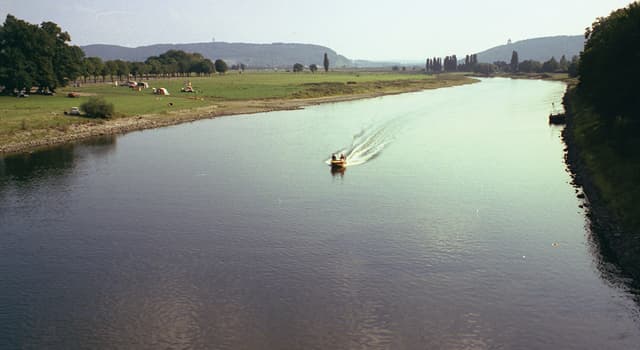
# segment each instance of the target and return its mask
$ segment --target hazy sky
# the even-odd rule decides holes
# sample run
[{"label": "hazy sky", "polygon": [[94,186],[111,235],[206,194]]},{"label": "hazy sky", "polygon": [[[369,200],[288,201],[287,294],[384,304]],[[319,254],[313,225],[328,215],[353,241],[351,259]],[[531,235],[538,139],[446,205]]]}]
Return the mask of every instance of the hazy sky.
[{"label": "hazy sky", "polygon": [[281,42],[313,43],[327,46],[350,58],[383,60],[388,59],[422,59],[427,56],[474,53],[504,43],[510,38],[514,41],[541,36],[582,34],[597,16],[607,16],[613,10],[628,5],[632,0],[443,0],[439,1],[425,0],[358,1],[342,0],[283,0],[267,1],[245,0],[188,0],[184,1],[138,0],[83,0],[63,1],[41,0],[0,0],[0,14],[2,23],[8,13],[32,23],[53,21],[70,33],[74,44],[81,45],[98,43],[137,46],[159,43],[180,43],[217,41],[262,43]]}]

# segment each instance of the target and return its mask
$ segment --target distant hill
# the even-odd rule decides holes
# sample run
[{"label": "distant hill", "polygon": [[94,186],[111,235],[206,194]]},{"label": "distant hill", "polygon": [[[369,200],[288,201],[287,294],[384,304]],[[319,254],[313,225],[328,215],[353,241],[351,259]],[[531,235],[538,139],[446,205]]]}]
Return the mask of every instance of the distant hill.
[{"label": "distant hill", "polygon": [[514,43],[498,46],[484,51],[477,54],[479,62],[492,63],[496,61],[501,61],[510,62],[513,50],[518,51],[519,61],[531,59],[543,62],[549,60],[553,55],[558,61],[563,54],[569,61],[574,55],[578,55],[584,48],[584,35],[578,35],[576,36],[558,36],[537,38],[519,41]]},{"label": "distant hill", "polygon": [[130,61],[143,61],[152,56],[156,56],[172,49],[195,53],[199,53],[212,60],[223,59],[230,65],[243,63],[252,68],[289,67],[296,63],[307,65],[314,63],[322,67],[324,53],[327,53],[332,67],[352,66],[351,60],[337,53],[333,50],[323,46],[308,44],[284,43],[259,44],[216,42],[208,43],[174,44],[159,44],[134,48],[112,45],[105,45],[101,44],[81,46],[87,56],[93,56],[108,60],[120,59]]}]

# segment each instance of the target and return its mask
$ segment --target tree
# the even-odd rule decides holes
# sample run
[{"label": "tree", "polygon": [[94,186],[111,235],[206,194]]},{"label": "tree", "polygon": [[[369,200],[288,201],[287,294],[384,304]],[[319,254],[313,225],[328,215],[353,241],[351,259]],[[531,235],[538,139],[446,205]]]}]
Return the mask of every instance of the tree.
[{"label": "tree", "polygon": [[312,64],[309,66],[309,70],[313,73],[315,73],[316,72],[318,68],[316,64]]},{"label": "tree", "polygon": [[115,60],[115,72],[118,77],[118,80],[123,80],[122,77],[126,75],[126,76],[128,80],[129,72],[130,74],[129,64],[128,62],[118,59],[119,60]]},{"label": "tree", "polygon": [[495,70],[495,66],[493,64],[485,63],[479,63],[474,66],[474,72],[483,74],[488,75],[492,74]]},{"label": "tree", "polygon": [[640,122],[640,102],[637,83],[640,78],[640,65],[636,62],[640,54],[640,2],[634,2],[625,8],[615,11],[605,18],[598,18],[592,26],[586,30],[585,36],[587,40],[578,65],[579,81],[577,90],[580,96],[591,103],[595,111],[605,119],[612,122],[617,118]]},{"label": "tree", "polygon": [[226,73],[228,69],[227,65],[225,61],[221,59],[216,59],[214,64],[215,68],[215,71],[221,74],[225,74]]},{"label": "tree", "polygon": [[97,80],[97,76],[101,75],[102,70],[104,66],[104,64],[101,58],[97,57],[87,57],[85,59],[87,66],[87,71],[88,75],[93,76],[94,80],[94,84]]},{"label": "tree", "polygon": [[117,74],[118,68],[118,64],[113,60],[108,60],[110,61],[106,61],[104,66],[103,73],[103,77],[109,74],[112,82],[114,81],[114,74]]},{"label": "tree", "polygon": [[328,72],[329,68],[329,59],[327,53],[324,53],[323,65],[324,67],[325,72]]},{"label": "tree", "polygon": [[516,72],[518,71],[519,65],[519,59],[517,51],[513,50],[510,64],[511,72],[515,73]]},{"label": "tree", "polygon": [[552,57],[552,58],[542,64],[542,71],[545,72],[554,72],[558,70],[559,68],[559,64],[555,58],[556,57]]},{"label": "tree", "polygon": [[559,69],[564,72],[566,72],[568,69],[569,62],[567,60],[565,56],[566,55],[562,55],[560,60],[559,63]]},{"label": "tree", "polygon": [[520,63],[518,69],[519,71],[528,73],[532,73],[541,72],[542,70],[542,65],[540,62],[532,60],[526,60],[521,62]]},{"label": "tree", "polygon": [[567,70],[568,73],[570,77],[574,77],[574,78],[578,76],[579,57],[576,55],[575,54],[572,58],[571,63],[569,63]]},{"label": "tree", "polygon": [[293,72],[302,72],[304,67],[303,66],[303,65],[299,63],[295,63],[293,66]]},{"label": "tree", "polygon": [[0,85],[4,86],[7,93],[11,93],[15,90],[29,89],[33,86],[37,86],[42,90],[48,89],[54,91],[56,87],[65,85],[71,80],[75,80],[83,71],[84,67],[82,61],[84,54],[79,47],[68,45],[71,39],[68,33],[64,32],[54,22],[44,22],[39,26],[18,19],[11,15],[7,15],[5,22],[0,27]]}]

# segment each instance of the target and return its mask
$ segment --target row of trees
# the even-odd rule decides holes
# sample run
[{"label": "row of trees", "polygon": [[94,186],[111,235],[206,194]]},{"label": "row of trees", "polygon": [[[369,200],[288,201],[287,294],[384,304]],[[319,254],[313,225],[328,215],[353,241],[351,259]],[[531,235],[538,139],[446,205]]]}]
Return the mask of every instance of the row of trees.
[{"label": "row of trees", "polygon": [[0,27],[0,86],[4,87],[4,93],[12,93],[16,90],[30,89],[33,85],[44,91],[54,91],[57,87],[66,85],[82,74],[84,52],[77,46],[68,45],[71,39],[67,32],[63,32],[59,26],[52,22],[44,22],[39,25],[31,24],[8,14],[5,21]]},{"label": "row of trees", "polygon": [[[132,62],[121,60],[112,60],[104,61],[97,57],[87,57],[79,47],[70,45],[70,35],[53,22],[44,22],[40,25],[31,24],[8,14],[5,21],[0,28],[0,87],[4,87],[3,93],[12,93],[17,90],[28,90],[36,86],[42,91],[54,91],[57,87],[66,85],[81,77],[86,81],[91,78],[96,82],[101,77],[103,82],[108,77],[113,81],[116,77],[121,80],[130,76],[137,78],[187,76],[194,74],[207,76],[217,72],[223,74],[229,69],[225,61],[219,59],[214,62],[197,53],[189,53],[178,50],[170,50],[158,56],[153,56],[142,62]],[[246,65],[242,64],[233,68],[244,70]]]},{"label": "row of trees", "polygon": [[427,73],[451,72],[458,71],[473,72],[485,74],[490,74],[498,72],[510,72],[515,73],[519,72],[528,73],[542,73],[567,72],[572,76],[576,76],[578,67],[579,56],[575,56],[569,62],[563,54],[559,62],[552,56],[548,61],[542,62],[531,60],[519,61],[517,52],[513,51],[510,63],[499,61],[491,63],[479,63],[476,54],[466,55],[464,63],[458,63],[456,55],[446,56],[444,59],[435,57],[426,60],[425,69]]},{"label": "row of trees", "polygon": [[499,71],[510,72],[514,73],[521,72],[530,73],[553,72],[567,72],[574,76],[577,74],[578,56],[574,56],[569,62],[563,54],[559,62],[555,57],[551,57],[548,61],[542,62],[531,60],[526,60],[519,63],[519,57],[517,51],[513,50],[511,60],[508,65],[504,62],[494,62],[494,64]]},{"label": "row of trees", "polygon": [[456,54],[450,56],[446,56],[444,59],[436,57],[432,58],[427,58],[425,65],[425,71],[428,73],[452,72],[459,71],[473,71],[475,66],[478,64],[477,59],[477,55],[466,55],[464,64],[458,64],[458,60]]},{"label": "row of trees", "polygon": [[510,63],[499,61],[491,63],[479,63],[476,54],[466,55],[463,63],[459,63],[456,55],[446,56],[444,59],[436,57],[426,59],[425,70],[428,73],[452,72],[456,71],[471,72],[490,74],[497,72],[508,72],[515,73],[519,72],[528,73],[541,73],[568,72],[572,77],[577,75],[579,57],[575,55],[570,61],[563,55],[559,61],[553,56],[548,61],[542,62],[531,60],[527,60],[520,62],[517,51],[513,51]]},{"label": "row of trees", "polygon": [[[81,74],[85,81],[92,77],[95,83],[100,76],[104,82],[108,76],[112,82],[116,77],[119,81],[130,76],[136,79],[154,77],[166,77],[189,76],[195,74],[199,76],[209,76],[214,73],[225,74],[229,68],[224,60],[218,59],[214,62],[198,53],[189,53],[179,50],[170,50],[160,55],[149,57],[145,62],[132,62],[121,60],[110,60],[103,62],[99,57],[87,57],[82,60],[82,69]],[[244,70],[245,66],[243,65],[235,65],[234,68]]]},{"label": "row of trees", "polygon": [[[329,61],[327,53],[324,53],[323,62],[323,64],[325,72],[328,72],[329,68]],[[293,72],[302,72],[304,69],[304,65],[300,63],[295,63],[293,66]],[[309,70],[313,73],[314,73],[318,70],[318,66],[315,64],[310,64],[309,66]]]}]

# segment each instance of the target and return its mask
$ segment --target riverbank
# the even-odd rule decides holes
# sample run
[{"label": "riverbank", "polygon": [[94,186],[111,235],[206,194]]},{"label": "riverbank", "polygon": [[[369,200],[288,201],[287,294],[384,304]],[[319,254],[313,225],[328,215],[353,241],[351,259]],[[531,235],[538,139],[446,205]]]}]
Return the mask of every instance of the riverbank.
[{"label": "riverbank", "polygon": [[537,80],[560,81],[570,84],[577,82],[576,78],[572,78],[566,73],[515,73],[501,72],[499,73],[493,73],[488,75],[475,73],[468,75],[474,77],[497,77],[501,78],[522,79]]},{"label": "riverbank", "polygon": [[[280,73],[191,79],[199,92],[195,94],[181,94],[177,91],[171,96],[158,96],[103,84],[72,89],[82,95],[77,99],[64,98],[67,89],[61,90],[59,96],[33,96],[26,99],[7,97],[0,98],[0,110],[4,116],[0,120],[0,154],[17,153],[97,136],[116,134],[171,125],[214,117],[304,108],[311,105],[362,99],[409,92],[468,84],[478,80],[458,75],[425,76],[420,75],[367,74],[361,72],[321,75]],[[115,105],[118,115],[110,119],[95,119],[63,115],[61,111],[72,104],[78,105],[91,96],[104,96]],[[179,91],[184,78],[153,83]]]},{"label": "riverbank", "polygon": [[638,222],[640,218],[640,207],[637,202],[639,192],[637,175],[640,168],[638,161],[633,155],[621,155],[609,146],[612,141],[602,134],[602,126],[597,123],[599,119],[590,109],[588,105],[575,94],[575,89],[570,87],[563,98],[567,119],[566,127],[563,131],[563,138],[567,146],[566,161],[574,180],[574,184],[582,188],[588,210],[588,215],[591,228],[604,256],[614,261],[625,272],[634,277],[634,281],[640,281],[640,234]]}]

